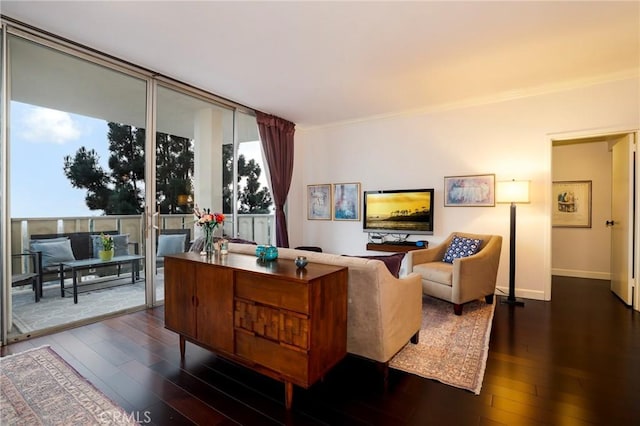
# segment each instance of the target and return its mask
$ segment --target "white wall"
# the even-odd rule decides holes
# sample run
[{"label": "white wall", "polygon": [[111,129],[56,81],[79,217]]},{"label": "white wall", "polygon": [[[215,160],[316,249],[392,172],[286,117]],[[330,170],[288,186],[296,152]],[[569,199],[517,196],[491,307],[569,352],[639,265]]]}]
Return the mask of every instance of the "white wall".
[{"label": "white wall", "polygon": [[552,273],[556,275],[601,279],[610,279],[611,229],[605,225],[605,221],[611,219],[611,154],[608,142],[593,142],[558,146],[554,146],[552,154],[552,181],[565,181],[588,180],[592,181],[592,228],[576,228],[554,227],[552,231]]},{"label": "white wall", "polygon": [[565,133],[599,132],[605,129],[635,129],[640,127],[639,84],[636,78],[603,83],[552,93],[476,106],[379,118],[318,128],[296,129],[295,167],[288,205],[288,224],[290,245],[318,245],[328,252],[344,254],[364,254],[367,237],[360,222],[307,221],[305,189],[308,184],[348,182],[362,182],[362,190],[425,187],[435,187],[435,235],[428,238],[432,245],[442,240],[452,231],[463,231],[499,234],[504,236],[498,286],[508,288],[509,211],[508,204],[491,207],[443,207],[443,177],[447,176],[495,173],[497,180],[531,179],[532,203],[518,206],[516,293],[518,297],[550,300],[551,250],[551,139]]}]

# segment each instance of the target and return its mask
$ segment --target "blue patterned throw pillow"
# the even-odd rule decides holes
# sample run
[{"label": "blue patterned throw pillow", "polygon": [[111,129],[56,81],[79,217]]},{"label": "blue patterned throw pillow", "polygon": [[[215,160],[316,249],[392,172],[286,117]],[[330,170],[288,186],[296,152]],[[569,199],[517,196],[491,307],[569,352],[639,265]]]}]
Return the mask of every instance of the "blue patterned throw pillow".
[{"label": "blue patterned throw pillow", "polygon": [[448,247],[442,260],[448,263],[453,263],[456,258],[460,258],[470,256],[477,253],[483,241],[479,239],[472,239],[463,237],[459,237],[454,235],[453,239]]}]

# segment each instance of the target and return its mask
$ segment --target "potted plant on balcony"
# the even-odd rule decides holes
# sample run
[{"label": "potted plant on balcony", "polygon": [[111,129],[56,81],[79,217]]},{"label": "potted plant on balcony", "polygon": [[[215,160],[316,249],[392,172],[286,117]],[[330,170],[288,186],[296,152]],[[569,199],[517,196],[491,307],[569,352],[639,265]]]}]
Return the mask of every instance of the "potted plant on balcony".
[{"label": "potted plant on balcony", "polygon": [[102,245],[102,250],[100,250],[98,254],[99,258],[103,261],[109,261],[113,258],[114,252],[114,241],[110,235],[106,235],[101,233],[100,236],[100,241]]}]

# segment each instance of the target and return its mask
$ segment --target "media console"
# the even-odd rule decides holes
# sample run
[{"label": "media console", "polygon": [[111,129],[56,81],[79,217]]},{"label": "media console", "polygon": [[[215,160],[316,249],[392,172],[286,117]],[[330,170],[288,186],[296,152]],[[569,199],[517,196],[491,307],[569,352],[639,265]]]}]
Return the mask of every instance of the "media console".
[{"label": "media console", "polygon": [[[421,249],[428,248],[428,241],[423,241],[417,242],[395,242],[373,243],[367,243],[366,249],[372,251],[397,252],[408,252],[413,250],[417,250]],[[419,245],[416,243],[422,243],[423,245]]]}]

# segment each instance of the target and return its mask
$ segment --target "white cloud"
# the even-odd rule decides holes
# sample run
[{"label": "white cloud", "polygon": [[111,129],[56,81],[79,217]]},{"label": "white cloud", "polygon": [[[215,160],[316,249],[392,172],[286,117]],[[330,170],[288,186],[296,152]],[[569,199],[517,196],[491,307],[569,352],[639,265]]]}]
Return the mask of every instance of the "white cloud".
[{"label": "white cloud", "polygon": [[33,107],[28,110],[23,120],[22,136],[27,140],[39,143],[48,143],[63,144],[78,139],[81,135],[80,126],[74,122],[70,114],[66,112],[38,107]]}]

